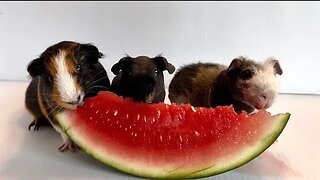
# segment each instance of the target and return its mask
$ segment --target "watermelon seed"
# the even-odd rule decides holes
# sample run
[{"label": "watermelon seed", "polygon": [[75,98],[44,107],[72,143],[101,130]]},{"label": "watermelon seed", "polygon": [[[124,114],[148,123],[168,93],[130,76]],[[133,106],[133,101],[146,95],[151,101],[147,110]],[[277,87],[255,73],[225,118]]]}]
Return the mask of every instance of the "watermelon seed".
[{"label": "watermelon seed", "polygon": [[147,120],[146,117],[147,116],[144,116],[144,120],[145,124]]},{"label": "watermelon seed", "polygon": [[114,115],[115,117],[118,113],[117,109],[114,113]]},{"label": "watermelon seed", "polygon": [[126,113],[126,119],[130,118],[129,117],[128,113],[127,115]]},{"label": "watermelon seed", "polygon": [[127,128],[123,129],[126,131],[127,131]]},{"label": "watermelon seed", "polygon": [[130,129],[133,127],[130,125],[129,128]]},{"label": "watermelon seed", "polygon": [[154,116],[151,123],[155,123],[155,119]]},{"label": "watermelon seed", "polygon": [[157,112],[157,117],[160,118],[161,111],[159,109]]},{"label": "watermelon seed", "polygon": [[183,140],[181,134],[179,137],[181,143]]},{"label": "watermelon seed", "polygon": [[132,134],[133,138],[136,138],[137,137],[137,133],[133,133],[132,131],[131,136]]},{"label": "watermelon seed", "polygon": [[90,120],[94,119],[92,118],[94,117],[90,117]]},{"label": "watermelon seed", "polygon": [[120,128],[123,126],[119,125],[119,129]]},{"label": "watermelon seed", "polygon": [[210,133],[213,135],[215,135],[213,131],[211,129]]},{"label": "watermelon seed", "polygon": [[196,131],[194,131],[196,136],[199,137],[200,135],[200,133]]},{"label": "watermelon seed", "polygon": [[162,142],[162,135],[160,135],[160,142]]},{"label": "watermelon seed", "polygon": [[118,124],[120,122],[118,121],[115,123]]},{"label": "watermelon seed", "polygon": [[107,120],[109,123],[110,119],[110,118],[108,118]]},{"label": "watermelon seed", "polygon": [[171,140],[171,136],[169,134],[168,139]]},{"label": "watermelon seed", "polygon": [[94,104],[91,104],[90,108],[92,108]]},{"label": "watermelon seed", "polygon": [[109,111],[109,109],[104,113],[107,115]]},{"label": "watermelon seed", "polygon": [[192,105],[191,107],[192,111],[195,112],[196,112],[196,110]]},{"label": "watermelon seed", "polygon": [[99,110],[98,111],[97,109],[96,114],[98,114]]}]

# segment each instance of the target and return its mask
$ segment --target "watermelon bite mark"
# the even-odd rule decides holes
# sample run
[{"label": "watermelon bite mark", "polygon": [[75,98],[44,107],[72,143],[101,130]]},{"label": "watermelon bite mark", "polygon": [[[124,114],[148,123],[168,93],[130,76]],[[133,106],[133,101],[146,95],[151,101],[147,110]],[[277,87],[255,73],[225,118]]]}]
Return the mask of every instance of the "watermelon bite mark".
[{"label": "watermelon bite mark", "polygon": [[147,104],[134,102],[130,99],[125,99],[109,92],[102,92],[97,96],[87,99],[84,105],[76,110],[63,112],[57,116],[60,124],[68,136],[87,153],[100,161],[117,169],[134,175],[151,178],[192,178],[203,177],[222,173],[238,167],[255,158],[270,146],[277,138],[284,128],[290,116],[289,113],[271,116],[269,112],[261,111],[250,116],[245,113],[236,114],[231,106],[227,107],[207,108],[195,108],[189,105],[170,105],[162,103],[156,104]]}]

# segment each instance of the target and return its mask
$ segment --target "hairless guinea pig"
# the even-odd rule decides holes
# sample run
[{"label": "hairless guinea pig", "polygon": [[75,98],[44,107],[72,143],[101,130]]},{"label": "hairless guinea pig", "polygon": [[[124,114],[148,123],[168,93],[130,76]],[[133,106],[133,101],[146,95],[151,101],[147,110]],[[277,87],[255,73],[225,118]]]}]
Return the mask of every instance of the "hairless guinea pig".
[{"label": "hairless guinea pig", "polygon": [[28,128],[34,126],[34,130],[37,130],[41,124],[50,123],[61,135],[63,139],[63,145],[59,148],[60,152],[68,149],[72,150],[75,147],[73,143],[60,128],[54,116],[57,113],[67,109],[74,109],[78,106],[82,106],[84,98],[94,96],[101,90],[110,90],[110,81],[104,68],[98,60],[104,55],[93,45],[89,44],[83,44],[67,41],[63,41],[49,47],[41,54],[39,58],[34,59],[28,66],[27,70],[33,79],[27,88],[25,96],[25,103],[26,107],[35,118]]},{"label": "hairless guinea pig", "polygon": [[113,80],[111,85],[112,91],[121,96],[126,97],[130,97],[137,101],[140,101],[148,103],[154,103],[163,102],[165,98],[165,94],[164,81],[163,71],[167,70],[171,74],[175,71],[175,67],[172,64],[168,63],[167,59],[161,56],[157,56],[153,58],[150,58],[146,56],[139,56],[134,58],[129,56],[126,56],[119,60],[119,62],[113,65],[111,71],[116,75]]},{"label": "hairless guinea pig", "polygon": [[270,107],[273,103],[278,93],[279,83],[277,76],[282,74],[282,70],[278,61],[271,58],[262,63],[256,62],[243,57],[235,58],[228,67],[223,65],[210,63],[199,63],[187,65],[178,71],[172,80],[169,86],[169,98],[171,102],[180,103],[189,103],[194,106],[210,107],[230,105],[234,106],[235,111],[239,113],[243,110],[249,113],[253,112],[255,108],[258,109],[265,109]]}]

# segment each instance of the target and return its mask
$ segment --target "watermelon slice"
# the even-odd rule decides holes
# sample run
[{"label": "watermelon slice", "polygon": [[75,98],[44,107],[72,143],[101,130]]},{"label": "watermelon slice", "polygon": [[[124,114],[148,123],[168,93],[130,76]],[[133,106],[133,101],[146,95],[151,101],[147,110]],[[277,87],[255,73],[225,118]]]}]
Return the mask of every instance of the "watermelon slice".
[{"label": "watermelon slice", "polygon": [[97,96],[87,99],[84,105],[73,111],[66,111],[57,115],[60,124],[68,136],[88,154],[100,161],[121,171],[138,176],[152,178],[193,178],[204,177],[219,174],[236,168],[252,160],[268,148],[277,138],[283,130],[290,116],[289,113],[271,116],[269,112],[262,110],[252,115],[243,114],[236,114],[231,106],[211,108],[195,108],[187,104],[181,105],[174,104],[170,105],[162,103],[152,105],[134,102],[130,99],[125,99],[109,92],[100,92]]}]

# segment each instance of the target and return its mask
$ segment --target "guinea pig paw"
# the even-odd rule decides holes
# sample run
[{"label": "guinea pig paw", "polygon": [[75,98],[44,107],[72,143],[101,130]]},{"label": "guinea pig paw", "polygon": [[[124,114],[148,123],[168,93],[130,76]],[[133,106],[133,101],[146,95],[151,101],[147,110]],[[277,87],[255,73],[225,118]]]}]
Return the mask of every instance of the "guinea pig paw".
[{"label": "guinea pig paw", "polygon": [[79,147],[71,141],[66,141],[66,142],[62,144],[59,148],[59,151],[62,152],[67,151],[65,150],[70,150],[71,152],[75,152],[77,148],[78,150],[79,148]]},{"label": "guinea pig paw", "polygon": [[39,130],[40,125],[34,121],[31,123],[30,124],[28,127],[28,130],[32,129],[31,128],[31,127],[35,127],[33,129],[34,131]]}]

